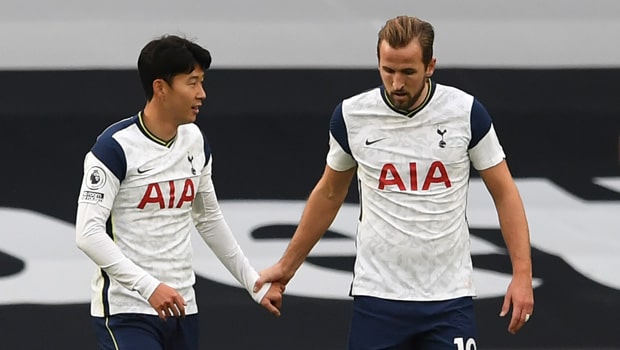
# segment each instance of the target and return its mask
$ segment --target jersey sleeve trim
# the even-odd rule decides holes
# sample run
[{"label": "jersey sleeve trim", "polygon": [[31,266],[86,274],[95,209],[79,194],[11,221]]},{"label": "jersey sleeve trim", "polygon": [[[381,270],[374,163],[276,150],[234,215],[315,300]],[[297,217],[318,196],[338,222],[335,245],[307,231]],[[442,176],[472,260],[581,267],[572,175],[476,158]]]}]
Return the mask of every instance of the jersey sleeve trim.
[{"label": "jersey sleeve trim", "polygon": [[475,147],[480,141],[489,131],[491,127],[492,121],[490,116],[488,112],[482,104],[478,100],[474,98],[470,118],[471,134],[471,138],[470,143],[468,148],[471,149]]},{"label": "jersey sleeve trim", "polygon": [[344,119],[342,109],[342,102],[337,105],[332,114],[330,125],[330,132],[335,140],[345,152],[351,155],[351,150],[348,141],[346,125]]},{"label": "jersey sleeve trim", "polygon": [[91,150],[93,154],[98,159],[116,176],[119,181],[123,181],[126,174],[127,163],[125,154],[119,143],[113,137],[101,137],[96,143]]},{"label": "jersey sleeve trim", "polygon": [[492,125],[487,133],[476,146],[469,150],[470,159],[474,168],[479,171],[487,169],[496,165],[505,159],[505,154]]},{"label": "jersey sleeve trim", "polygon": [[200,131],[201,133],[203,138],[203,142],[205,157],[205,162],[203,166],[203,168],[207,166],[211,157],[211,149],[207,138],[205,133],[201,130]]},{"label": "jersey sleeve trim", "polygon": [[113,135],[119,131],[137,123],[138,119],[138,115],[134,115],[134,116],[124,119],[108,127],[103,133],[99,135],[95,144],[90,151],[121,181],[125,179],[127,164],[125,154],[120,144],[114,139]]}]

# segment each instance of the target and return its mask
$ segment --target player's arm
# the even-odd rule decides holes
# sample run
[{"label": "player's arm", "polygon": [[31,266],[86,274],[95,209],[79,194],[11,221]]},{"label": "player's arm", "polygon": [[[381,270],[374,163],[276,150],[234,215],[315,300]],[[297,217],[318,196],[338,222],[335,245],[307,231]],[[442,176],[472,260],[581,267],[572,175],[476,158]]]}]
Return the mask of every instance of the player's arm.
[{"label": "player's arm", "polygon": [[120,186],[120,181],[110,169],[90,152],[85,158],[84,167],[84,176],[81,187],[76,218],[76,245],[98,266],[121,285],[130,290],[135,290],[148,300],[159,284],[158,280],[149,274],[126,257],[114,242],[110,235],[106,230],[106,223],[110,215],[112,204]]},{"label": "player's arm", "polygon": [[283,286],[276,284],[268,284],[256,292],[252,289],[259,276],[256,270],[252,267],[225,220],[219,206],[211,176],[211,168],[212,160],[210,159],[203,170],[192,208],[192,217],[196,228],[200,235],[221,262],[233,276],[250,294],[255,301],[259,303],[274,315],[280,316],[281,295],[284,290]]},{"label": "player's arm", "polygon": [[532,269],[529,232],[524,208],[521,198],[505,160],[494,166],[479,172],[492,197],[497,210],[501,231],[510,255],[513,271],[513,278],[506,294],[500,316],[506,315],[512,305],[512,316],[508,330],[512,333],[516,333],[525,323],[533,311],[534,303],[532,281]]},{"label": "player's arm", "polygon": [[517,332],[523,325],[533,310],[532,266],[531,262],[529,232],[524,207],[518,191],[506,162],[504,153],[492,124],[491,118],[484,106],[474,98],[471,113],[471,136],[469,156],[474,168],[478,170],[494,201],[498,215],[502,234],[508,249],[513,269],[513,278],[506,293],[500,314],[503,318],[512,306],[512,315],[508,330],[512,333]]},{"label": "player's arm", "polygon": [[280,260],[272,267],[261,272],[261,278],[258,284],[268,281],[279,281],[285,284],[292,278],[310,252],[332,223],[344,201],[356,168],[341,171],[337,171],[326,165],[323,175],[309,196],[298,226],[288,246]]},{"label": "player's arm", "polygon": [[280,260],[269,268],[261,271],[261,277],[254,288],[259,288],[263,283],[271,281],[278,281],[284,284],[289,282],[308,255],[310,251],[330,226],[343,203],[347,194],[350,184],[355,173],[357,163],[353,157],[348,142],[347,130],[343,112],[343,103],[339,103],[334,110],[330,122],[329,145],[325,170],[320,180],[315,186],[308,199],[299,224],[286,250]]}]

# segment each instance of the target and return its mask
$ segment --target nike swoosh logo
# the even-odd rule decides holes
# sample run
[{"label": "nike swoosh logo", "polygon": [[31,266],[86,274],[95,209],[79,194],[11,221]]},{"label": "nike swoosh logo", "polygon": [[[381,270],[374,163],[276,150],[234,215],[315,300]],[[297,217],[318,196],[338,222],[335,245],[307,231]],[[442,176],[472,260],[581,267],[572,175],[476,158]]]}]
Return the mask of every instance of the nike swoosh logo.
[{"label": "nike swoosh logo", "polygon": [[385,139],[385,137],[377,139],[371,141],[368,139],[366,139],[365,144],[366,146],[371,145],[377,142],[381,141]]},{"label": "nike swoosh logo", "polygon": [[153,170],[153,168],[143,169],[138,168],[137,171],[140,174],[142,174],[149,171]]}]

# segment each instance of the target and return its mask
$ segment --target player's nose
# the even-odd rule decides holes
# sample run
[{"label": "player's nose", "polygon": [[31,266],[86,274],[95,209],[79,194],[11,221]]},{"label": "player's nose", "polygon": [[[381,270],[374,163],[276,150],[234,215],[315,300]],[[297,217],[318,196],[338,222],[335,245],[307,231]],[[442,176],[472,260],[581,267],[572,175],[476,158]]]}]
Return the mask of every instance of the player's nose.
[{"label": "player's nose", "polygon": [[198,92],[197,98],[202,100],[206,99],[207,96],[206,91],[203,86],[200,86],[200,88]]},{"label": "player's nose", "polygon": [[404,80],[398,77],[398,75],[397,75],[392,82],[392,88],[397,91],[402,89],[404,86]]}]

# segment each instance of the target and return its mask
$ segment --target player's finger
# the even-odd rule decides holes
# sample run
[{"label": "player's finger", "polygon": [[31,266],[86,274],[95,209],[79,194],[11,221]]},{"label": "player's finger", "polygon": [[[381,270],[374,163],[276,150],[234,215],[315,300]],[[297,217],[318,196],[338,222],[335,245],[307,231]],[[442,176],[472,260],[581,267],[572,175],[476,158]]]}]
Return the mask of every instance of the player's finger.
[{"label": "player's finger", "polygon": [[508,331],[513,334],[514,334],[519,331],[522,326],[524,325],[525,321],[525,312],[523,312],[521,308],[514,308],[514,305],[513,307],[513,311],[510,324],[509,323]]},{"label": "player's finger", "polygon": [[281,314],[279,309],[272,304],[270,300],[266,300],[263,302],[263,306],[272,314],[277,317],[279,317]]},{"label": "player's finger", "polygon": [[279,310],[281,309],[282,305],[283,298],[281,294],[274,296],[272,300],[271,299],[271,304]]},{"label": "player's finger", "polygon": [[512,318],[508,327],[508,332],[512,334],[515,334],[518,329],[518,322],[520,321],[513,319]]},{"label": "player's finger", "polygon": [[279,310],[281,310],[282,306],[282,300],[278,300],[280,301],[276,301],[274,304],[275,307]]},{"label": "player's finger", "polygon": [[177,318],[179,317],[181,313],[179,307],[176,303],[173,303],[171,307],[169,309],[172,317],[176,317]]},{"label": "player's finger", "polygon": [[276,282],[283,278],[283,274],[282,271],[274,266],[271,267],[260,272],[257,280],[254,286],[254,293],[258,292],[263,286],[265,283],[272,282]]},{"label": "player's finger", "polygon": [[254,293],[258,292],[266,282],[266,280],[261,276],[259,276],[259,277],[255,283],[254,286],[254,290],[253,288]]},{"label": "player's finger", "polygon": [[185,306],[187,305],[180,303],[182,304],[177,304],[178,310],[179,308],[180,315],[183,319],[186,315],[186,310]]},{"label": "player's finger", "polygon": [[274,306],[270,306],[269,308],[269,312],[275,316],[278,317],[280,317],[281,313],[279,309]]},{"label": "player's finger", "polygon": [[185,317],[186,313],[185,310],[185,306],[183,303],[177,302],[175,304],[176,312],[177,310],[176,315],[178,317]]},{"label": "player's finger", "polygon": [[163,307],[162,308],[158,310],[158,312],[159,318],[160,318],[165,321],[167,317],[167,314],[166,309],[167,308]]},{"label": "player's finger", "polygon": [[177,317],[185,317],[185,305],[186,305],[185,301],[182,296],[179,294],[173,299],[174,306],[173,310],[174,310],[176,318]]},{"label": "player's finger", "polygon": [[508,294],[506,295],[505,295],[502,306],[500,312],[499,316],[502,317],[503,317],[509,312],[510,306],[510,298]]},{"label": "player's finger", "polygon": [[166,315],[167,317],[171,317],[175,316],[174,310],[174,305],[170,305],[172,306],[166,306],[165,309]]}]

